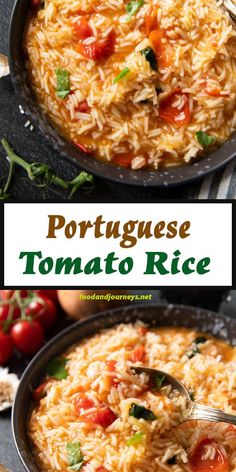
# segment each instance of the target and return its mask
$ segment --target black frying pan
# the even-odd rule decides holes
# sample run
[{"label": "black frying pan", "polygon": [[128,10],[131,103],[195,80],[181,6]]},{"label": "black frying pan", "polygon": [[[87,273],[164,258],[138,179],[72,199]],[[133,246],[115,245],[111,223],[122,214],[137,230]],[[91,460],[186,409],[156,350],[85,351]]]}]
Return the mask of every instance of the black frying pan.
[{"label": "black frying pan", "polygon": [[9,60],[11,76],[15,89],[19,97],[20,102],[25,110],[34,126],[38,126],[42,132],[48,139],[55,150],[59,151],[62,156],[72,162],[77,164],[83,169],[98,176],[114,181],[131,185],[135,185],[151,187],[161,187],[172,186],[190,182],[204,176],[211,172],[216,170],[231,160],[236,155],[236,133],[225,143],[219,148],[210,154],[192,164],[163,171],[153,171],[149,170],[133,171],[129,169],[116,166],[97,160],[90,156],[82,152],[63,138],[41,112],[36,100],[32,94],[30,86],[24,66],[24,60],[22,44],[22,39],[28,8],[29,0],[16,0],[10,23],[9,38]]},{"label": "black frying pan", "polygon": [[27,472],[40,472],[35,464],[27,436],[27,422],[31,400],[31,392],[39,383],[45,372],[45,367],[51,359],[60,355],[72,345],[97,332],[101,329],[113,327],[118,323],[124,322],[125,323],[141,320],[152,326],[172,326],[194,328],[200,331],[208,333],[236,345],[236,319],[221,316],[213,312],[207,310],[179,305],[150,305],[144,306],[121,308],[104,312],[89,318],[81,322],[78,322],[63,331],[49,342],[34,358],[29,365],[22,377],[13,408],[12,424],[15,443],[22,462]]}]

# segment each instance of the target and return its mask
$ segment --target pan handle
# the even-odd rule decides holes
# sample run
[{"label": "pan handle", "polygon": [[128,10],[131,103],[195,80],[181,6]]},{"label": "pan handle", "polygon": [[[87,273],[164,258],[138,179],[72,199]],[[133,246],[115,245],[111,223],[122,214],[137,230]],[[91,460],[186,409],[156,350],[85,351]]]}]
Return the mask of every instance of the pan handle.
[{"label": "pan handle", "polygon": [[220,314],[234,318],[236,318],[236,290],[230,290],[222,302],[219,307],[219,314]]}]

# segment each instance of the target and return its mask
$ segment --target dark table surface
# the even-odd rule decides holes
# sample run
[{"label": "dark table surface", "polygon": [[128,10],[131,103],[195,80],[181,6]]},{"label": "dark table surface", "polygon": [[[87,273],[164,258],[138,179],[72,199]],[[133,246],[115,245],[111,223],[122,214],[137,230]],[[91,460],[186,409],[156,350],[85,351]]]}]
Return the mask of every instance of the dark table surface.
[{"label": "dark table surface", "polygon": [[[184,303],[188,305],[193,305],[202,307],[221,312],[229,316],[236,317],[236,291],[232,291],[228,294],[227,292],[220,290],[200,290],[202,291],[193,290],[179,289],[174,291],[171,289],[167,289],[161,294],[162,300],[166,300],[177,303]],[[0,463],[4,464],[12,472],[25,472],[18,457],[14,444],[11,430],[10,411],[0,414]],[[9,370],[14,371],[20,375],[26,365],[26,363],[19,359],[15,358],[12,362]],[[160,292],[156,291],[150,291],[146,290],[141,292],[152,293],[153,297],[152,302],[156,301],[160,301]],[[62,320],[57,330],[68,325],[68,320],[62,318]],[[131,293],[138,293],[138,291],[134,291]]]},{"label": "dark table surface", "polygon": [[[62,178],[71,179],[78,174],[78,167],[62,159],[58,153],[54,151],[46,140],[38,130],[31,132],[24,126],[26,119],[24,115],[20,114],[17,99],[12,86],[10,76],[0,79],[0,137],[6,137],[14,148],[19,153],[28,161],[36,161],[47,162],[54,170],[57,162],[57,172]],[[81,190],[75,199],[78,200],[82,197],[88,201],[117,201],[124,200],[134,202],[146,202],[161,199],[178,199],[182,198],[186,191],[187,187],[183,186],[165,189],[154,189],[140,188],[117,184],[102,179],[96,178],[95,187],[89,192],[85,189]],[[45,194],[39,189],[31,185],[25,176],[25,173],[17,169],[16,177],[14,181],[12,196],[13,199],[21,199],[40,200],[43,198],[58,200],[67,198],[67,193],[56,189],[48,190]],[[0,52],[7,55],[7,41],[9,21],[14,0],[0,0]],[[4,152],[1,147],[0,152],[0,180],[7,176],[8,169],[8,164],[5,158]]]}]

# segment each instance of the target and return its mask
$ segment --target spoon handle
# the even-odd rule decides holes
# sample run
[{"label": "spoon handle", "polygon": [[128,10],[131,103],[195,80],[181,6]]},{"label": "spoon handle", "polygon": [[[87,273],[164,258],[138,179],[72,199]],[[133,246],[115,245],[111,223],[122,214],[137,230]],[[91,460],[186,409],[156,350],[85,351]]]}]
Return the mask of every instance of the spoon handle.
[{"label": "spoon handle", "polygon": [[225,413],[221,410],[220,410],[203,405],[198,405],[200,404],[193,403],[188,420],[203,420],[215,422],[222,422],[234,424],[236,425],[236,415],[233,415]]}]

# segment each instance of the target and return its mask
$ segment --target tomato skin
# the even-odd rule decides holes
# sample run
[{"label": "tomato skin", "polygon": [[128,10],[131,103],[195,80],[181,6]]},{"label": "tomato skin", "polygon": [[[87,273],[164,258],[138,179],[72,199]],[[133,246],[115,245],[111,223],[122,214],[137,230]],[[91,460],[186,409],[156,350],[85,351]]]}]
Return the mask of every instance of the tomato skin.
[{"label": "tomato skin", "polygon": [[15,346],[25,355],[32,355],[36,353],[42,346],[44,341],[44,331],[40,323],[36,321],[20,320],[14,324],[11,330],[11,336],[13,340]]},{"label": "tomato skin", "polygon": [[58,302],[58,297],[57,290],[35,290],[35,293],[41,296],[41,295],[47,297],[45,298],[50,299],[54,301],[54,302]]},{"label": "tomato skin", "polygon": [[[167,123],[178,127],[180,126],[189,124],[190,120],[190,115],[189,102],[188,95],[181,92],[181,90],[177,89],[161,101],[159,105],[159,115],[161,119]],[[184,103],[183,108],[179,109],[173,106],[176,99],[178,95],[184,96]]]},{"label": "tomato skin", "polygon": [[32,318],[36,320],[47,330],[51,328],[55,323],[57,315],[57,312],[56,307],[52,300],[40,294],[40,298],[43,300],[41,301],[36,299],[32,299],[29,304],[26,308],[25,310],[26,316],[32,317]]},{"label": "tomato skin", "polygon": [[146,354],[145,348],[141,345],[135,348],[132,354],[131,359],[134,362],[145,362]]},{"label": "tomato skin", "polygon": [[14,346],[12,339],[10,335],[2,332],[0,330],[0,365],[5,365],[5,364],[10,358],[13,352]]},{"label": "tomato skin", "polygon": [[0,329],[4,324],[4,322],[8,319],[14,320],[19,317],[20,317],[20,310],[19,308],[12,305],[10,305],[6,303],[7,304],[0,305]]},{"label": "tomato skin", "polygon": [[116,39],[116,35],[114,31],[112,30],[103,41],[96,41],[93,43],[89,45],[80,44],[78,48],[78,50],[81,54],[90,59],[97,60],[97,61],[105,59],[111,56],[114,52],[115,45]]},{"label": "tomato skin", "polygon": [[88,398],[88,397],[85,393],[81,392],[74,398],[74,403],[77,414],[81,415],[82,414],[81,410],[87,410],[93,407],[94,407],[94,402]]},{"label": "tomato skin", "polygon": [[90,154],[90,151],[82,144],[78,143],[75,141],[73,141],[73,144],[80,150],[87,154]]},{"label": "tomato skin", "polygon": [[156,29],[151,31],[149,37],[150,42],[153,44],[158,64],[161,68],[164,68],[169,66],[170,65],[174,55],[172,47],[170,43],[168,42],[162,42],[165,38],[164,31],[159,28]]},{"label": "tomato skin", "polygon": [[106,428],[112,424],[117,418],[115,414],[110,408],[106,407],[98,407],[97,410],[92,412],[83,414],[79,416],[79,421],[91,422],[92,423],[97,424],[103,427],[104,428]]},{"label": "tomato skin", "polygon": [[123,153],[115,155],[113,159],[112,158],[112,163],[114,163],[122,167],[130,167],[132,161],[134,157],[128,153]]},{"label": "tomato skin", "polygon": [[116,371],[117,361],[115,360],[107,360],[106,363],[107,366],[109,371],[111,372],[115,372]]},{"label": "tomato skin", "polygon": [[[211,472],[209,471],[218,472],[229,472],[229,467],[228,458],[225,457],[220,449],[218,444],[212,439],[206,437],[201,439],[196,445],[191,454],[189,458],[189,465],[192,472]],[[210,446],[214,447],[216,451],[214,459],[204,459],[205,449],[206,446]]]},{"label": "tomato skin", "polygon": [[39,385],[37,388],[33,390],[32,395],[34,401],[39,401],[46,396],[46,392],[45,388],[48,383],[48,381],[46,381]]},{"label": "tomato skin", "polygon": [[74,23],[73,23],[72,27],[74,35],[79,39],[85,39],[89,37],[94,36],[93,33],[93,31],[85,17],[81,17]]}]

